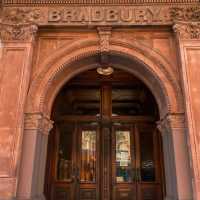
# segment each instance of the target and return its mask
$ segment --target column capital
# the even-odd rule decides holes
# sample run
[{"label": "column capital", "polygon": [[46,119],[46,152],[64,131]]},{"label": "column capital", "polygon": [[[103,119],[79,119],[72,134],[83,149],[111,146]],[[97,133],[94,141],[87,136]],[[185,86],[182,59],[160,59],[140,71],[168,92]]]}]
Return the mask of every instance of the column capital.
[{"label": "column capital", "polygon": [[52,121],[47,117],[45,116],[41,113],[27,113],[25,114],[24,129],[26,130],[30,130],[35,131],[48,135],[48,134],[53,127],[53,121]]},{"label": "column capital", "polygon": [[16,24],[0,23],[0,39],[4,42],[18,41],[21,42],[30,42],[34,41],[38,29],[37,25],[33,24],[25,23],[27,24]]},{"label": "column capital", "polygon": [[176,114],[167,114],[164,118],[157,122],[157,128],[163,133],[168,132],[168,133],[173,131],[171,130],[180,129],[185,129],[185,117],[183,113],[180,113]]},{"label": "column capital", "polygon": [[173,26],[173,29],[177,37],[182,40],[200,40],[200,22],[188,21],[176,21]]}]

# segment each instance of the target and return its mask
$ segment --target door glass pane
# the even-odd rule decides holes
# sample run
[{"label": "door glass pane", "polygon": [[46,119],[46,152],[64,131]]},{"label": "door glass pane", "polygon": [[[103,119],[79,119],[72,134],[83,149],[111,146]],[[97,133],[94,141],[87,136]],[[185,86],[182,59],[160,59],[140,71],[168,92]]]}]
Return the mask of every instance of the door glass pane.
[{"label": "door glass pane", "polygon": [[130,140],[130,131],[121,131],[119,130],[115,132],[116,134],[116,182],[130,182],[132,181],[131,170],[132,169],[131,164],[131,159]]},{"label": "door glass pane", "polygon": [[141,156],[141,180],[143,181],[150,182],[155,181],[155,168],[154,157],[153,140],[153,134],[151,133],[147,133],[141,132],[140,134],[140,138]]},{"label": "door glass pane", "polygon": [[86,130],[82,131],[82,138],[81,157],[81,165],[80,176],[80,180],[83,182],[95,182],[96,180],[96,131],[92,130]]},{"label": "door glass pane", "polygon": [[66,124],[62,127],[60,127],[59,132],[60,137],[59,138],[59,144],[58,159],[57,172],[57,176],[58,180],[63,181],[67,181],[71,179],[72,171],[72,150],[73,138],[74,126],[72,125]]}]

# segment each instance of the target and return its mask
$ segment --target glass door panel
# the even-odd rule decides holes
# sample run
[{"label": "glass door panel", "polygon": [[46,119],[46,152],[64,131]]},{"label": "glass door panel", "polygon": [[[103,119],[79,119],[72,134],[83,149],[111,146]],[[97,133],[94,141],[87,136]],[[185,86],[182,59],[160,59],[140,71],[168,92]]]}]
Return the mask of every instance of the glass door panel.
[{"label": "glass door panel", "polygon": [[98,125],[94,125],[91,123],[88,123],[84,124],[79,124],[79,135],[78,154],[78,158],[77,162],[78,170],[78,190],[77,192],[78,198],[76,199],[81,200],[96,200],[98,199],[99,191],[99,172],[99,168],[96,166],[99,166],[99,148],[98,144],[99,138],[99,130]]},{"label": "glass door panel", "polygon": [[81,135],[81,160],[80,177],[80,181],[83,182],[88,182],[86,183],[93,182],[93,184],[96,180],[96,141],[97,137],[96,132],[95,130],[82,130]]},{"label": "glass door panel", "polygon": [[133,178],[132,175],[132,165],[131,150],[130,131],[128,130],[118,130],[115,132],[116,138],[116,164],[115,162],[116,170],[116,182],[119,183],[131,182]]},{"label": "glass door panel", "polygon": [[72,175],[72,166],[73,158],[72,160],[73,144],[74,126],[73,124],[68,124],[59,128],[59,139],[58,137],[59,142],[58,151],[57,170],[57,180],[60,181],[64,181],[68,182],[71,181]]},{"label": "glass door panel", "polygon": [[153,136],[153,132],[148,133],[144,132],[140,132],[140,160],[141,174],[141,181],[148,182],[154,182],[155,180],[155,168],[154,153]]},{"label": "glass door panel", "polygon": [[114,200],[136,200],[136,194],[137,196],[136,188],[136,184],[134,176],[135,176],[134,171],[136,163],[135,150],[135,139],[133,129],[131,125],[124,125],[120,124],[122,125],[115,125],[113,128],[112,147],[113,157],[112,155],[113,161],[113,174],[112,172],[113,177],[112,198]]}]

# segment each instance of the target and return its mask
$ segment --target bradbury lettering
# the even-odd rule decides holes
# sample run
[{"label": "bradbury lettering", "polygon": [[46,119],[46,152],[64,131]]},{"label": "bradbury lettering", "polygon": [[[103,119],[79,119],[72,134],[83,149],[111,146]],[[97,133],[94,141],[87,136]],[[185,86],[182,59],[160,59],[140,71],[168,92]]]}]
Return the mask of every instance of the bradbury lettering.
[{"label": "bradbury lettering", "polygon": [[171,19],[168,10],[165,9],[167,8],[157,7],[153,8],[153,7],[144,8],[126,7],[128,8],[122,7],[116,7],[112,8],[106,7],[89,7],[73,8],[69,7],[71,8],[57,9],[50,9],[48,12],[48,22],[51,23],[64,23],[68,24],[72,23],[83,24],[89,24],[93,25],[98,24],[108,24],[110,23],[118,25],[125,24],[148,24],[155,23],[153,24],[167,23],[171,22]]}]

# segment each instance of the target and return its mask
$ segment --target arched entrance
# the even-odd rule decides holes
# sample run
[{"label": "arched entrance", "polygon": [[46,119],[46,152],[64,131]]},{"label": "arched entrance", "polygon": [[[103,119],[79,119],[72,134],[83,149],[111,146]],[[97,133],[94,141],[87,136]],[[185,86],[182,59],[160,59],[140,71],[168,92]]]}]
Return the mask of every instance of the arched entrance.
[{"label": "arched entrance", "polygon": [[[18,197],[44,199],[44,180],[46,156],[48,134],[52,124],[50,118],[50,114],[52,110],[54,101],[57,95],[66,82],[80,73],[88,70],[97,68],[99,65],[97,58],[99,54],[99,40],[94,39],[75,42],[56,51],[54,55],[49,57],[39,66],[41,70],[36,74],[31,83],[27,104],[26,113],[24,139],[23,147],[24,149],[22,158],[21,171],[18,190]],[[114,68],[123,70],[129,72],[139,78],[149,88],[156,100],[159,110],[159,121],[158,126],[162,134],[164,156],[166,187],[166,198],[171,199],[190,199],[191,195],[191,186],[188,162],[184,161],[188,159],[188,154],[186,144],[183,109],[182,104],[182,95],[178,83],[172,74],[170,65],[155,51],[138,43],[121,40],[111,40],[110,45],[110,49],[111,61]],[[31,177],[27,182],[27,174]],[[30,165],[35,167],[30,168]]]},{"label": "arched entrance", "polygon": [[154,98],[148,88],[139,80],[131,74],[119,69],[115,69],[111,75],[107,76],[99,75],[95,69],[79,74],[67,83],[58,94],[53,107],[52,119],[54,122],[54,127],[49,137],[48,155],[46,173],[45,195],[47,200],[63,200],[67,199],[72,200],[101,200],[105,199],[114,200],[162,200],[164,192],[163,160],[162,155],[161,137],[157,129],[156,124],[159,118],[158,113],[158,108]]}]

